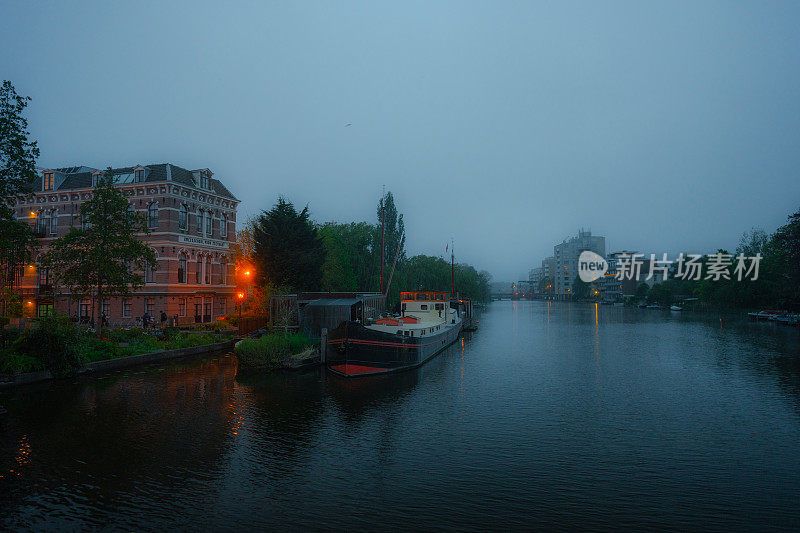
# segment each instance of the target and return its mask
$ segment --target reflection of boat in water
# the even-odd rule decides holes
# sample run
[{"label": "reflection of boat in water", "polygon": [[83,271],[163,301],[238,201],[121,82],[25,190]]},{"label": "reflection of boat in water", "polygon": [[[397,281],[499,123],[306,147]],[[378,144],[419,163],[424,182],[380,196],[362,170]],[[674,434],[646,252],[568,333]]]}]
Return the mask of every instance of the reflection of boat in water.
[{"label": "reflection of boat in water", "polygon": [[683,308],[677,305],[671,305],[670,308],[671,311],[682,311],[683,309]]},{"label": "reflection of boat in water", "polygon": [[449,302],[444,292],[428,291],[401,292],[401,315],[388,317],[362,323],[358,321],[345,321],[328,333],[325,358],[328,368],[334,373],[349,377],[384,373],[416,367],[422,364],[455,341],[462,329],[463,322],[457,302]]}]

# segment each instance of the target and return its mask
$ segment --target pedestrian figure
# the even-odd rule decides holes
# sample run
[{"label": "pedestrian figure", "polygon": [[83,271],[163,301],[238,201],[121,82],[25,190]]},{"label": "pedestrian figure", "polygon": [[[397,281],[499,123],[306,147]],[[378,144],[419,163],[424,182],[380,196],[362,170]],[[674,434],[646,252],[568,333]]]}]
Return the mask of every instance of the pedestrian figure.
[{"label": "pedestrian figure", "polygon": [[166,325],[167,317],[167,316],[164,310],[162,310],[160,316],[161,329],[164,329]]}]

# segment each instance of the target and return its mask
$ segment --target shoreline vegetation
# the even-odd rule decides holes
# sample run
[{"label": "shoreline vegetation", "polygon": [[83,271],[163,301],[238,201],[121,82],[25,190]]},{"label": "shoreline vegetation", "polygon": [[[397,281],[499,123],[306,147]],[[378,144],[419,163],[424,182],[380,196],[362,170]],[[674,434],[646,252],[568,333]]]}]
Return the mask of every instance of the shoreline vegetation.
[{"label": "shoreline vegetation", "polygon": [[301,333],[289,333],[281,331],[274,331],[257,338],[245,338],[235,346],[234,353],[237,357],[241,367],[254,370],[268,370],[281,368],[294,367],[303,361],[319,355],[319,341],[312,339]]},{"label": "shoreline vegetation", "polygon": [[54,377],[64,377],[78,373],[92,363],[157,352],[203,346],[231,340],[233,336],[228,324],[223,321],[207,324],[201,329],[188,330],[171,327],[153,330],[139,328],[93,331],[78,326],[66,317],[46,317],[37,320],[33,327],[23,329],[7,328],[0,330],[0,374],[16,374],[48,370]]}]

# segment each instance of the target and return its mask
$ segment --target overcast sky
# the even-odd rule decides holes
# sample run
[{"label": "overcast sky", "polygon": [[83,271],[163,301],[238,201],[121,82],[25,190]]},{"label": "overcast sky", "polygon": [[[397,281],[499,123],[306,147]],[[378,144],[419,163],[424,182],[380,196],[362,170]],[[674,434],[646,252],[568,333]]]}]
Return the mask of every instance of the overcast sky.
[{"label": "overcast sky", "polygon": [[308,203],[315,221],[373,220],[382,185],[393,192],[406,221],[408,254],[444,255],[445,243],[454,238],[457,259],[490,271],[496,280],[517,279],[551,253],[553,245],[585,228],[606,237],[610,248],[657,252],[706,252],[736,247],[741,233],[756,225],[772,232],[800,207],[800,2],[452,2],[212,2],[0,2],[0,78],[10,79],[20,93],[33,97],[28,112],[31,133],[40,143],[42,167],[84,164],[96,167],[169,162],[191,169],[209,167],[241,201],[239,221],[271,207],[280,193],[301,207]]}]

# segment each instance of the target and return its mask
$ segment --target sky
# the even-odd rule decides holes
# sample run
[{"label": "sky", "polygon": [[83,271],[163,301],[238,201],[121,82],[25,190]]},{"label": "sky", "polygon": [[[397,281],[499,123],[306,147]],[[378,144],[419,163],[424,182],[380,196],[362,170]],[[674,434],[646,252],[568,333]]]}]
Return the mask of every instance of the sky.
[{"label": "sky", "polygon": [[39,141],[42,168],[85,164],[97,168],[168,162],[190,169],[210,168],[240,200],[239,223],[271,207],[279,195],[308,208],[316,222],[374,220],[383,185],[392,192],[405,221],[407,254],[445,255],[445,244],[454,239],[456,259],[489,271],[497,281],[521,279],[561,242],[583,228],[606,237],[608,250],[628,249],[651,253],[703,253],[736,248],[742,233],[756,226],[772,232],[800,207],[800,2],[428,2],[33,2],[0,0],[0,76],[32,99],[27,112],[31,137]]}]

